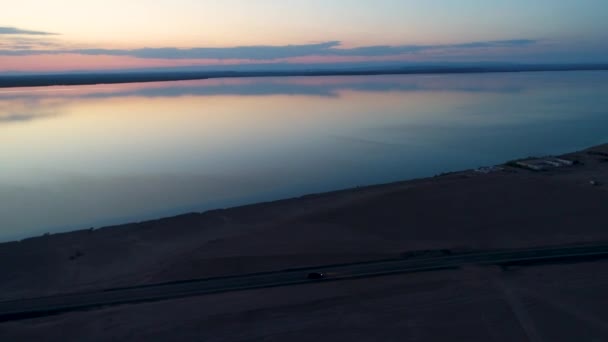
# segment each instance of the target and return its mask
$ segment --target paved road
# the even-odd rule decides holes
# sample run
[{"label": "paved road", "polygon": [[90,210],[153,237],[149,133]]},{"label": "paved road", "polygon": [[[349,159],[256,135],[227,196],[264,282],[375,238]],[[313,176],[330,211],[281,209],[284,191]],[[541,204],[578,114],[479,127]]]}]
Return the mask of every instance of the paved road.
[{"label": "paved road", "polygon": [[[155,301],[223,292],[320,282],[342,280],[385,275],[456,268],[466,265],[529,265],[552,262],[576,262],[604,258],[608,258],[608,245],[594,245],[590,246],[562,247],[457,254],[435,257],[400,259],[349,264],[325,266],[227,277],[193,280],[171,283],[141,286],[129,288],[111,289],[102,291],[0,302],[0,322],[44,316],[77,310],[90,309],[104,306]],[[308,280],[307,275],[311,272],[323,272],[327,277],[322,280]]]}]

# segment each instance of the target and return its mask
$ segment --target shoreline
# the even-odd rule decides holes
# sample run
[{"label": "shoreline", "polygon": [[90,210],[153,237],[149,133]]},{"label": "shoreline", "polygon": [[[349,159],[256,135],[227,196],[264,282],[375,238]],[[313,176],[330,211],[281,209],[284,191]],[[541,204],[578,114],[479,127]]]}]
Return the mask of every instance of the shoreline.
[{"label": "shoreline", "polygon": [[559,65],[520,65],[477,67],[413,67],[378,69],[344,70],[330,70],[278,71],[211,71],[189,72],[117,72],[113,71],[105,73],[96,72],[82,73],[68,73],[37,75],[0,75],[0,88],[40,87],[49,86],[95,85],[104,84],[140,83],[197,80],[223,78],[285,77],[354,76],[393,75],[458,74],[503,73],[536,72],[593,71],[608,71],[608,64],[568,65]]},{"label": "shoreline", "polygon": [[[53,233],[47,232],[41,235],[34,235],[14,240],[0,241],[0,246],[7,244],[19,243],[40,238],[103,230],[104,229],[112,229],[141,224],[177,219],[193,215],[206,215],[224,211],[257,209],[258,207],[287,204],[333,196],[344,196],[355,195],[359,192],[380,191],[402,186],[409,186],[427,182],[446,177],[461,176],[466,178],[472,175],[486,175],[507,172],[513,172],[517,170],[542,175],[552,171],[560,171],[555,161],[571,162],[573,163],[564,163],[559,167],[572,167],[578,165],[577,155],[584,154],[605,158],[602,162],[608,162],[608,143],[572,152],[568,152],[554,156],[538,157],[530,156],[508,161],[497,165],[447,172],[431,176],[382,183],[351,187],[316,193],[308,193],[297,196],[243,204],[229,207],[215,208],[202,211],[191,211],[154,218],[86,228],[76,228]],[[533,162],[527,161],[549,159],[544,165],[539,167],[537,161]],[[604,184],[597,182],[598,187]]]},{"label": "shoreline", "polygon": [[[608,242],[604,214],[608,209],[608,164],[608,143],[582,151],[560,155],[560,162],[553,158],[518,165],[508,162],[497,167],[459,171],[426,178],[342,190],[232,208],[185,214],[156,220],[39,236],[0,244],[0,267],[10,276],[11,282],[0,283],[0,300],[177,281],[188,279],[218,277],[314,266],[391,259],[426,251],[446,250],[457,251],[509,249]],[[534,171],[539,162],[544,166],[542,171]]]},{"label": "shoreline", "polygon": [[[606,253],[608,238],[605,221],[608,203],[608,143],[555,157],[527,158],[492,167],[448,173],[432,177],[310,195],[289,199],[110,227],[48,235],[0,245],[0,268],[5,276],[0,284],[0,300],[9,313],[0,333],[5,341],[28,334],[32,340],[53,335],[53,340],[64,340],[66,330],[78,341],[99,333],[100,324],[109,328],[99,335],[106,339],[128,340],[134,330],[157,333],[160,325],[169,340],[176,336],[200,333],[202,326],[210,336],[229,336],[236,322],[250,322],[254,332],[262,325],[277,329],[276,319],[292,322],[285,331],[301,331],[302,322],[325,328],[338,307],[352,319],[385,313],[387,317],[420,317],[422,308],[431,308],[419,320],[431,323],[438,341],[447,337],[436,326],[477,332],[479,315],[463,316],[462,312],[489,313],[502,323],[505,312],[513,312],[513,295],[541,294],[546,303],[566,303],[580,311],[603,312],[599,298],[608,284]],[[478,255],[482,263],[440,264],[432,271],[402,273],[402,269],[387,269],[384,274],[377,273],[390,262],[410,265],[417,271],[434,260],[461,260]],[[518,251],[530,254],[531,260],[523,260],[518,254],[504,264],[489,264],[487,256]],[[547,306],[532,312],[537,321],[562,310]],[[602,256],[569,257],[574,250],[598,249]],[[552,251],[566,251],[553,260],[539,259],[538,250],[551,255]],[[310,272],[327,272],[324,280],[306,279]],[[215,284],[225,291],[204,293],[205,287]],[[30,316],[29,303],[40,310]],[[254,285],[261,279],[270,279],[259,288]],[[342,333],[351,327],[329,327]],[[395,313],[395,308],[408,309],[411,313]],[[23,312],[25,316],[13,316],[9,312]],[[486,335],[472,340],[489,340]],[[377,331],[376,323],[368,331]]]}]

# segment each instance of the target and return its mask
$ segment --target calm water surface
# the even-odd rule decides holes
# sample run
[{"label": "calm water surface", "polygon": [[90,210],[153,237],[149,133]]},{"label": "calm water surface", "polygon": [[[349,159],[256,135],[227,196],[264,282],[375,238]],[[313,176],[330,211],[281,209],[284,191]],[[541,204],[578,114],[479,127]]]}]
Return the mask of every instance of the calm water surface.
[{"label": "calm water surface", "polygon": [[521,156],[560,153],[608,142],[608,72],[569,72],[471,75],[235,79],[101,86],[0,89],[0,242],[39,234],[127,222],[350,187],[433,175],[442,172],[495,164]]}]

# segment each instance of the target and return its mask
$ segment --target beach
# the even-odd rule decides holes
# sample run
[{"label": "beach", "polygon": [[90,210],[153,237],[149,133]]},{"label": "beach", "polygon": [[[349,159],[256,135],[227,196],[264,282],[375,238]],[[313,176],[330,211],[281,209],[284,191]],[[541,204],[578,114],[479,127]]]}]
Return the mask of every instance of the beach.
[{"label": "beach", "polygon": [[534,171],[512,162],[495,168],[462,171],[428,178],[313,195],[280,201],[178,216],[159,220],[36,237],[0,245],[0,267],[6,276],[1,285],[1,300],[8,300],[211,277],[216,277],[340,263],[352,263],[396,258],[418,251],[449,250],[453,252],[551,246],[605,242],[608,238],[604,217],[608,203],[608,189],[602,185],[608,181],[608,144],[564,155],[559,158],[570,163],[558,166],[546,162],[544,171]]},{"label": "beach", "polygon": [[607,144],[589,150],[563,155],[564,159],[581,162],[574,166],[553,167],[541,172],[510,166],[488,172],[464,171],[428,178],[313,195],[279,201],[177,216],[159,220],[35,237],[17,242],[0,244],[0,266],[7,276],[2,284],[1,299],[8,299],[195,278],[221,276],[311,266],[392,258],[411,251],[446,249],[452,250],[518,248],[604,241],[608,239],[604,216],[608,191],[602,184],[608,181]]}]

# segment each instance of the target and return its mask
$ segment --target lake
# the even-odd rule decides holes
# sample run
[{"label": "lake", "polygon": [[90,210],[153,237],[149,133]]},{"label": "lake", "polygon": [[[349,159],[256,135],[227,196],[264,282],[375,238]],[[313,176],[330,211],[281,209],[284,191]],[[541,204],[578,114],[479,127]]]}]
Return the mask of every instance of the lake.
[{"label": "lake", "polygon": [[279,199],[332,190],[430,176],[444,172],[495,164],[519,157],[562,153],[608,142],[608,72],[543,72],[535,73],[444,75],[424,75],[224,79],[140,84],[0,89],[0,242],[43,234],[145,220],[184,213]]}]

